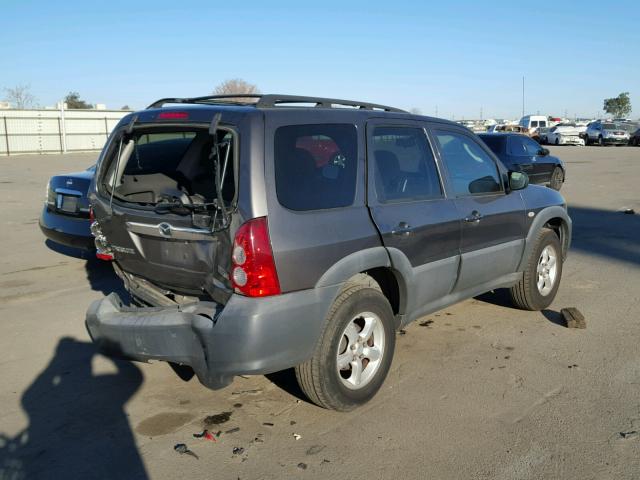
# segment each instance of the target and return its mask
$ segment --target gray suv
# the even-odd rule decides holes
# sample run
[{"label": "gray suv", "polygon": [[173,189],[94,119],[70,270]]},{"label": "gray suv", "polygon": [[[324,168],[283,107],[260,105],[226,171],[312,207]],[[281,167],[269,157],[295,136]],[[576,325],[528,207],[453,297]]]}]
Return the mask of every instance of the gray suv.
[{"label": "gray suv", "polygon": [[391,107],[344,100],[276,95],[230,96],[161,99],[147,109],[124,117],[105,144],[90,191],[98,256],[110,260],[131,296],[126,303],[114,293],[90,305],[85,322],[93,341],[105,351],[139,361],[158,360],[189,366],[207,388],[224,388],[239,374],[264,374],[294,367],[300,386],[312,402],[324,407],[345,411],[372,399],[385,379],[393,357],[396,331],[419,317],[496,288],[509,286],[515,306],[533,311],[548,307],[556,295],[571,235],[571,223],[563,197],[555,190],[529,184],[525,173],[508,171],[480,139],[467,129],[449,121],[413,115]]}]

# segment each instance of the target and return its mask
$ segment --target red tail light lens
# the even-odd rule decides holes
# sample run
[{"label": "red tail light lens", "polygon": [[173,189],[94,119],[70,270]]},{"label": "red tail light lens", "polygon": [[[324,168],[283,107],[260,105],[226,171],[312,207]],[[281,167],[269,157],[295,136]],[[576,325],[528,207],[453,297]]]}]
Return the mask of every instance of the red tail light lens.
[{"label": "red tail light lens", "polygon": [[112,254],[108,253],[103,253],[99,251],[96,252],[96,257],[101,260],[107,261],[111,261],[114,260],[114,256]]},{"label": "red tail light lens", "polygon": [[93,210],[93,206],[90,206],[89,211],[89,218],[90,222],[96,221],[95,220],[95,215]]},{"label": "red tail light lens", "polygon": [[237,230],[233,245],[230,280],[234,289],[237,293],[251,297],[261,297],[281,294],[281,292],[268,232],[267,217],[260,217],[246,222]]},{"label": "red tail light lens", "polygon": [[164,120],[173,119],[171,120],[188,119],[189,115],[187,112],[181,112],[170,111],[166,112],[161,112],[157,117],[157,119]]}]

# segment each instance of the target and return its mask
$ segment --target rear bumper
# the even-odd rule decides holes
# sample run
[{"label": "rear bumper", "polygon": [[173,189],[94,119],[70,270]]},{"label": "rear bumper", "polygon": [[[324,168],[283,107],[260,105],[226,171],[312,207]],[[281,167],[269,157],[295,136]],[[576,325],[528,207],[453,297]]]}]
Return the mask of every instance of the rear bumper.
[{"label": "rear bumper", "polygon": [[626,138],[603,138],[603,143],[609,145],[627,145],[630,139]]},{"label": "rear bumper", "polygon": [[90,219],[69,216],[57,214],[52,212],[45,206],[43,209],[39,222],[40,229],[47,238],[57,243],[72,247],[90,250],[95,249],[94,240],[89,228],[90,224]]},{"label": "rear bumper", "polygon": [[232,295],[225,307],[211,302],[201,302],[183,306],[139,308],[126,307],[115,293],[91,304],[86,316],[86,326],[93,341],[106,353],[141,361],[158,360],[191,366],[199,380],[207,387],[215,389],[228,385],[237,374],[266,374],[292,367],[306,361],[311,355],[321,333],[325,317],[340,287],[330,286],[258,299]]}]

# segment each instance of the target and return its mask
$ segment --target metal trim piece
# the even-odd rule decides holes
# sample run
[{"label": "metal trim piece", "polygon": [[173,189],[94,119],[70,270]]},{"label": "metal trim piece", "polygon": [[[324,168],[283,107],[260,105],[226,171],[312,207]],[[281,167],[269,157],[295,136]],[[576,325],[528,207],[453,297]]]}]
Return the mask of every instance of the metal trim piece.
[{"label": "metal trim piece", "polygon": [[131,233],[142,235],[146,235],[170,239],[181,240],[212,240],[213,236],[210,230],[206,229],[179,227],[174,226],[167,222],[162,222],[158,224],[147,224],[135,222],[126,222],[127,229]]}]

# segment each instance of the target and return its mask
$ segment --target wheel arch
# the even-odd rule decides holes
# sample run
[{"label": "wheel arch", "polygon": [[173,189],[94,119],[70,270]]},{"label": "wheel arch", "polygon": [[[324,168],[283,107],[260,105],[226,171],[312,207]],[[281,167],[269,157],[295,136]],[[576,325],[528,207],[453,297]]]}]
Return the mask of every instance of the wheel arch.
[{"label": "wheel arch", "polygon": [[562,257],[565,261],[571,241],[572,227],[572,222],[565,208],[558,206],[552,206],[544,209],[538,212],[529,229],[525,242],[525,248],[519,265],[518,270],[522,270],[526,265],[530,255],[535,247],[535,240],[538,233],[542,228],[551,228],[558,236],[562,246]]}]

